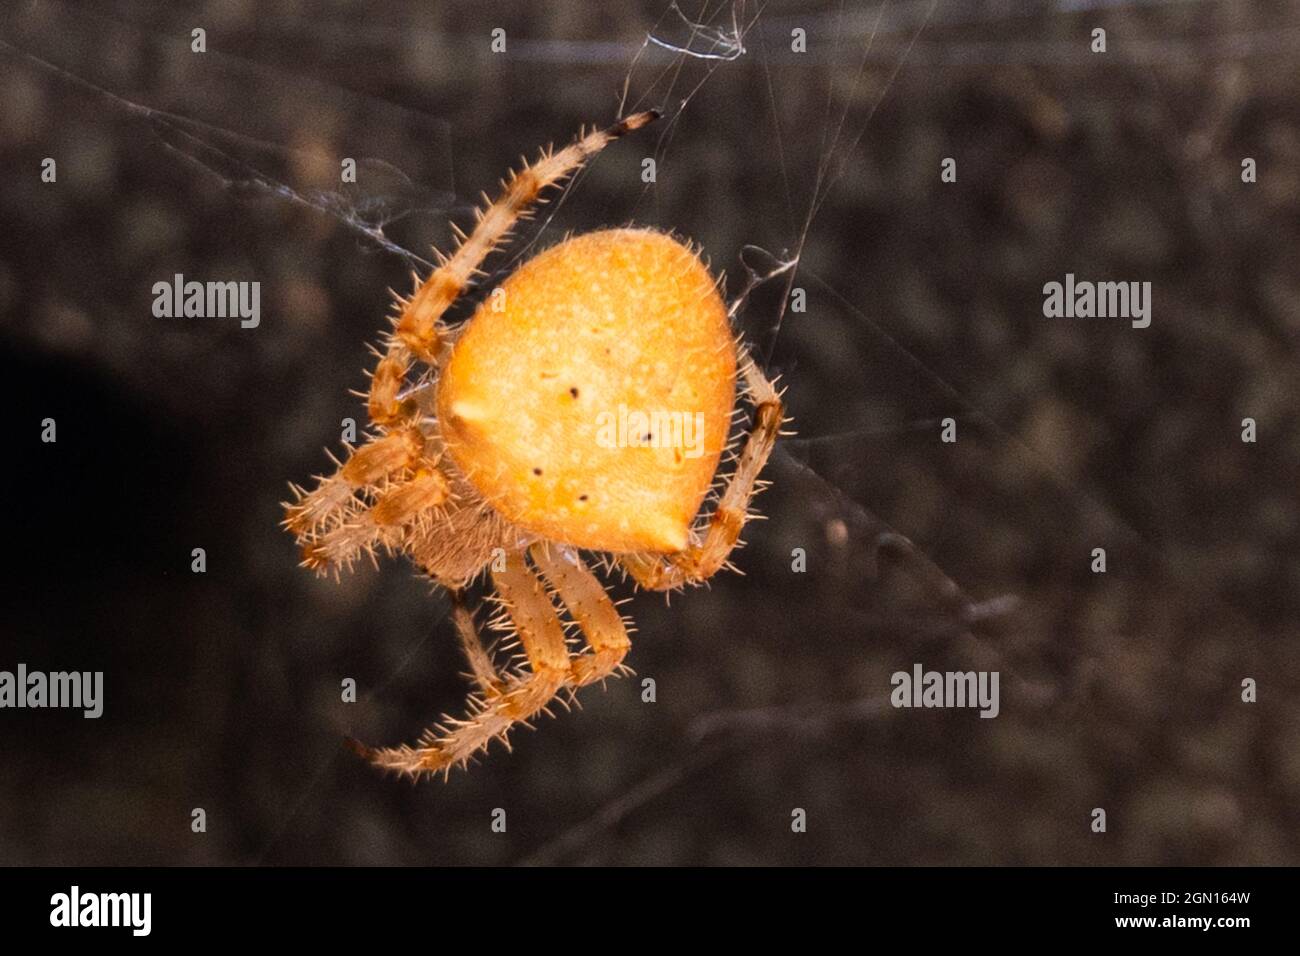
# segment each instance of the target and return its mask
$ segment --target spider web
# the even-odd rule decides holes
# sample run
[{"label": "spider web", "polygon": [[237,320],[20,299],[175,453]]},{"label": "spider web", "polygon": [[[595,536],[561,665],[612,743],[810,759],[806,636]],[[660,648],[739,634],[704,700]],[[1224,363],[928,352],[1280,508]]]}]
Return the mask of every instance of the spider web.
[{"label": "spider web", "polygon": [[[889,452],[933,442],[944,417],[1052,484],[1063,507],[1091,515],[1158,563],[1160,555],[1135,524],[1001,424],[977,390],[938,371],[902,329],[888,327],[845,294],[824,250],[826,205],[858,175],[859,148],[905,72],[994,59],[1001,63],[1057,62],[1081,55],[1064,44],[928,40],[933,29],[983,25],[1016,15],[1004,5],[901,1],[861,7],[840,3],[813,10],[751,0],[668,2],[651,25],[584,39],[512,38],[509,58],[544,77],[547,69],[623,64],[623,83],[610,99],[612,115],[654,106],[665,113],[652,135],[658,182],[644,184],[630,203],[607,203],[614,215],[673,226],[673,181],[702,161],[692,143],[711,141],[712,93],[722,79],[752,70],[761,96],[739,108],[770,145],[768,217],[737,216],[738,229],[720,230],[714,265],[730,247],[729,291],[748,339],[770,372],[782,372],[796,416],[832,425],[837,415],[799,415],[801,379],[820,360],[818,325],[851,327],[874,343],[870,371],[900,390],[873,394],[877,406],[854,405],[836,426],[781,441],[770,473],[846,560],[861,567],[858,585],[904,579],[913,597],[894,618],[875,624],[881,633],[907,632],[924,646],[953,647],[1019,681],[1019,696],[1040,706],[1070,706],[1087,678],[1087,661],[1079,657],[1046,669],[1007,654],[992,637],[1001,619],[1016,612],[1019,595],[992,582],[972,585],[868,504],[885,496],[871,473],[889,472]],[[58,82],[99,99],[129,123],[138,124],[177,165],[194,169],[240,204],[264,198],[335,223],[356,239],[355,248],[390,258],[395,266],[429,268],[428,245],[445,242],[444,219],[467,217],[474,203],[456,191],[450,123],[333,81],[304,78],[289,68],[213,49],[205,77],[278,92],[298,110],[317,111],[341,124],[365,113],[368,130],[415,125],[428,141],[428,165],[415,170],[376,151],[373,135],[357,153],[358,184],[331,185],[318,175],[322,155],[296,141],[293,120],[254,107],[240,116],[223,107],[206,116],[204,92],[164,82],[136,92],[109,68],[75,55],[90,33],[129,46],[184,42],[177,18],[164,30],[150,26],[150,4],[119,4],[107,15],[42,3],[36,28],[29,9],[6,20],[0,51]],[[584,858],[603,836],[732,757],[772,737],[821,741],[848,725],[889,721],[891,712],[880,693],[823,700],[791,692],[782,704],[703,711],[679,731],[692,745],[681,759],[621,789],[582,821],[533,842],[517,861],[542,863]],[[585,203],[608,156],[572,180],[529,231],[493,260],[487,284],[567,229],[569,205]],[[322,18],[316,30],[381,47],[412,36],[437,47],[438,29],[377,17],[365,25]],[[290,799],[255,860],[272,859],[286,831],[313,801],[338,759],[330,755]],[[371,683],[364,700],[381,700],[435,640],[432,623],[421,638],[400,648],[385,679]],[[1222,48],[1285,49],[1295,31],[1219,36]],[[1187,59],[1190,50],[1174,41],[1128,46],[1122,55],[1150,61]],[[784,55],[795,27],[820,38],[813,70]],[[818,297],[821,314],[790,312],[796,288]],[[789,99],[802,97],[809,121],[796,132],[788,128]],[[1080,0],[1059,6],[1062,13],[1118,6],[1110,0]],[[744,556],[764,547],[761,533]]]},{"label": "spider web", "polygon": [[[177,30],[166,32],[145,18],[146,5],[118,4],[118,17],[68,6],[56,0],[42,0],[23,9],[7,11],[0,47],[17,60],[99,101],[139,127],[178,162],[191,165],[240,201],[266,199],[307,209],[331,219],[359,237],[358,249],[368,252],[381,251],[401,257],[411,268],[432,269],[432,261],[389,233],[408,220],[425,221],[473,211],[474,203],[456,199],[447,123],[368,95],[291,73],[217,48],[193,54],[188,36]],[[224,102],[247,89],[276,91],[323,125],[344,125],[361,114],[385,124],[415,127],[428,144],[429,166],[414,177],[383,157],[342,149],[356,166],[354,181],[341,181],[337,155],[320,148],[294,148],[296,117],[250,111],[237,118],[211,104]],[[177,74],[167,83],[153,83],[109,57],[83,55],[91,37],[96,49],[155,56]],[[186,75],[199,56],[204,64],[201,80]],[[440,188],[417,185],[417,180],[445,184]]]}]

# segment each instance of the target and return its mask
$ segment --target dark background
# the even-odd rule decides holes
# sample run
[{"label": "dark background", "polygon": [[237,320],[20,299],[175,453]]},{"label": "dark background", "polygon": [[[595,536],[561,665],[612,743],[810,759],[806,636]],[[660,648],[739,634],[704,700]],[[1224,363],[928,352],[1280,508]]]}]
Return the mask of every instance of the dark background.
[{"label": "dark background", "polygon": [[[0,862],[7,864],[234,863],[1068,863],[1295,864],[1300,857],[1300,668],[1297,664],[1300,274],[1300,8],[1294,3],[754,3],[132,3],[11,3],[0,17],[0,369],[8,432],[0,668],[104,670],[106,714],[96,722],[65,711],[0,711]],[[287,484],[324,469],[370,363],[366,351],[412,264],[360,234],[369,225],[423,256],[520,155],[616,116],[625,88],[627,107],[662,106],[666,119],[611,148],[492,268],[572,232],[634,220],[697,240],[737,293],[744,245],[801,252],[808,308],[777,323],[780,283],[761,288],[742,323],[783,378],[798,437],[783,443],[736,574],[675,597],[634,596],[636,678],[585,691],[580,711],[542,722],[444,784],[388,780],[341,750],[345,732],[379,744],[410,739],[467,692],[445,597],[396,561],[331,582],[302,571],[279,521]],[[889,708],[889,674],[918,662],[931,669],[994,668],[1002,673],[1001,716]],[[1154,283],[1153,323],[1043,318],[1041,286],[1065,276]],[[188,278],[261,281],[262,323],[153,318],[151,286],[180,272]],[[688,27],[687,17],[717,31],[742,26],[745,52]],[[360,160],[361,183],[338,187],[342,156]],[[58,159],[58,184],[39,182],[43,157]],[[957,443],[938,441],[942,417],[958,419]],[[1108,30],[1107,54],[1087,49],[1094,26]],[[1092,548],[1107,548],[1108,573],[1090,573]],[[189,51],[192,27],[205,27],[209,53]],[[344,677],[357,679],[361,702],[339,701]],[[1240,702],[1244,677],[1259,681],[1259,703]],[[957,158],[958,182],[940,183],[940,161]],[[638,178],[644,156],[659,161],[653,187]],[[57,444],[38,441],[43,418],[57,419]],[[808,53],[789,52],[793,28],[807,29]],[[1090,832],[1092,808],[1107,809],[1108,832]],[[206,549],[208,572],[190,573],[192,548]],[[1245,416],[1258,421],[1258,443],[1239,440]],[[207,810],[208,832],[191,833],[192,808]],[[1239,180],[1245,156],[1258,162],[1258,183]],[[507,53],[488,51],[496,26],[507,30]],[[492,809],[507,810],[507,833],[490,832]],[[807,810],[807,833],[791,833],[792,809]],[[640,701],[643,677],[657,681],[657,703]],[[791,572],[793,548],[807,550],[808,572]]]}]

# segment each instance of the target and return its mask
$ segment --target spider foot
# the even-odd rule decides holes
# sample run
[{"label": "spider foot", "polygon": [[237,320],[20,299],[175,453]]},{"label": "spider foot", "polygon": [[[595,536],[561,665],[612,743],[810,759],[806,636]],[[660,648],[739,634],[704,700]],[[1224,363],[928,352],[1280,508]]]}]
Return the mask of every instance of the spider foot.
[{"label": "spider foot", "polygon": [[564,670],[544,668],[526,676],[511,678],[502,694],[491,697],[470,697],[469,715],[460,719],[448,718],[424,734],[416,746],[405,745],[383,748],[373,748],[349,738],[345,741],[351,750],[377,767],[417,779],[427,774],[446,773],[455,766],[463,766],[474,756],[499,738],[509,750],[508,732],[515,724],[527,721],[542,712],[566,683],[568,675]]}]

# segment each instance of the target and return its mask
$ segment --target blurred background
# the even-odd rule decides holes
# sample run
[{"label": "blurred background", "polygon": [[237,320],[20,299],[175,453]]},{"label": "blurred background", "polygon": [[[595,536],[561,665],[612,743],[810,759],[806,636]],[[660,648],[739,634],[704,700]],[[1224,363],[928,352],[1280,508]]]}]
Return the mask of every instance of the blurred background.
[{"label": "blurred background", "polygon": [[[1300,369],[1300,6],[1292,2],[892,2],[326,3],[117,0],[88,9],[44,1],[7,4],[0,18],[0,376],[10,432],[0,668],[103,670],[106,711],[98,721],[64,711],[0,711],[0,864],[1294,864],[1300,861],[1300,508]],[[735,295],[751,267],[797,253],[806,311],[783,310],[784,280],[759,286],[741,316],[742,328],[783,381],[797,436],[782,443],[735,574],[666,601],[613,583],[639,628],[629,662],[639,676],[584,692],[581,710],[542,722],[447,781],[415,785],[383,777],[342,750],[344,733],[378,744],[411,740],[439,713],[459,711],[467,688],[445,596],[399,561],[329,581],[303,571],[279,519],[288,484],[324,470],[357,399],[390,299],[521,154],[648,105],[666,118],[611,148],[490,266],[496,275],[567,233],[636,220],[698,241]],[[931,670],[998,669],[1002,713],[890,708],[890,675],[918,663]],[[1043,318],[1042,286],[1065,277],[1153,283],[1152,322]],[[152,285],[174,276],[261,282],[261,321],[154,318]],[[358,183],[339,183],[342,158],[357,159]],[[57,444],[38,441],[42,419],[57,420]],[[43,158],[57,159],[57,183],[40,181]],[[1258,681],[1258,703],[1241,702],[1243,679]],[[357,681],[359,702],[341,701],[343,679]],[[1107,832],[1091,832],[1093,808],[1106,809]],[[507,810],[507,832],[491,832],[493,809]],[[1244,417],[1257,421],[1258,441],[1241,441]],[[959,440],[939,441],[949,416]]]}]

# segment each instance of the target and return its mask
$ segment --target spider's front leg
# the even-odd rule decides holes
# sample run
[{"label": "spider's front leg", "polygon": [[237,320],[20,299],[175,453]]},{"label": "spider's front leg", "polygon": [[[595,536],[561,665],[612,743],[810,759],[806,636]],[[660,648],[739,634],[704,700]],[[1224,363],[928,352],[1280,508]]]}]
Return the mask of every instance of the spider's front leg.
[{"label": "spider's front leg", "polygon": [[450,499],[450,483],[426,452],[426,441],[418,429],[411,428],[369,441],[349,457],[332,477],[320,478],[317,488],[308,494],[295,487],[298,501],[285,503],[285,525],[295,534],[302,553],[303,565],[319,572],[350,566],[362,552],[373,554],[376,545],[399,546],[408,532]]},{"label": "spider's front leg", "polygon": [[372,420],[383,426],[400,415],[396,397],[410,365],[415,358],[432,366],[445,339],[442,316],[472,281],[486,257],[504,241],[521,218],[526,218],[546,190],[562,183],[614,140],[655,120],[659,114],[652,110],[627,116],[607,128],[590,131],[559,151],[544,151],[536,161],[511,174],[502,184],[501,194],[491,202],[484,193],[484,205],[477,211],[475,228],[467,235],[457,230],[460,240],[451,256],[439,256],[439,265],[423,283],[419,283],[410,297],[402,301],[386,351],[373,377],[369,406]]},{"label": "spider's front leg", "polygon": [[746,395],[756,407],[755,422],[737,462],[736,469],[712,513],[703,541],[675,554],[638,553],[623,556],[618,561],[641,587],[650,590],[669,590],[708,579],[722,567],[737,544],[744,525],[749,518],[749,505],[758,488],[758,477],[770,456],[783,422],[783,405],[777,389],[747,354],[741,353],[741,371]]},{"label": "spider's front leg", "polygon": [[339,523],[356,503],[355,491],[368,487],[375,487],[389,476],[419,462],[425,446],[425,438],[421,431],[414,425],[371,440],[350,454],[332,476],[319,477],[317,487],[308,493],[293,485],[298,500],[284,504],[286,512],[285,526],[301,539],[313,537],[331,523]]},{"label": "spider's front leg", "polygon": [[420,468],[409,476],[389,482],[390,486],[377,496],[373,505],[368,507],[358,499],[352,498],[353,506],[345,510],[337,522],[327,529],[299,535],[303,565],[320,573],[350,566],[361,553],[373,556],[376,545],[395,550],[400,548],[410,532],[422,521],[428,521],[449,498],[450,484],[441,472],[431,466]]}]

